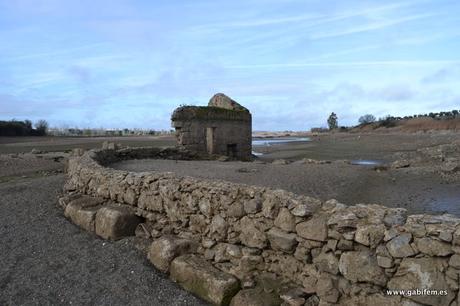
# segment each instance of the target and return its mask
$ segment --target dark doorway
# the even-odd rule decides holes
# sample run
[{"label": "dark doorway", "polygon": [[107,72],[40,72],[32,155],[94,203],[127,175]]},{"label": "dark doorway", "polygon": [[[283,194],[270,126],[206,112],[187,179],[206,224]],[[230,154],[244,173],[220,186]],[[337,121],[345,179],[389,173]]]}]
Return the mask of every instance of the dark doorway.
[{"label": "dark doorway", "polygon": [[227,156],[234,158],[238,157],[237,156],[237,144],[227,144]]}]

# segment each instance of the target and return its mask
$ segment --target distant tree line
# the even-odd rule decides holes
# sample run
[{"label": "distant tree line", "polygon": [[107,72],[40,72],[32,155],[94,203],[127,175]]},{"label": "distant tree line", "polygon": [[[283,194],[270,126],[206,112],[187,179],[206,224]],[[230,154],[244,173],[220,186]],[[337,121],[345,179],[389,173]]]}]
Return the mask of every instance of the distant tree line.
[{"label": "distant tree line", "polygon": [[[410,116],[402,116],[404,117],[387,115],[378,119],[372,114],[366,114],[362,116],[358,119],[359,126],[364,126],[370,124],[374,124],[374,128],[381,127],[386,127],[388,128],[396,126],[398,121],[414,119],[419,118],[431,118],[435,120],[448,120],[453,119],[460,118],[460,110],[451,110],[453,111],[432,112],[424,114],[418,114]],[[338,117],[336,113],[332,112],[327,119],[328,128],[319,127],[311,128],[311,131],[320,133],[329,131],[333,130],[348,131],[351,127],[339,126],[338,121]]]},{"label": "distant tree line", "polygon": [[30,120],[19,121],[14,119],[9,121],[0,121],[0,136],[43,136],[47,135],[48,129],[48,125],[47,121],[43,120],[37,121],[34,126]]},{"label": "distant tree line", "polygon": [[116,129],[94,128],[83,128],[85,129],[77,128],[51,128],[48,133],[49,135],[58,136],[73,136],[94,137],[105,136],[109,137],[116,136],[131,136],[154,135],[165,135],[170,134],[174,131],[170,130],[134,129]]},{"label": "distant tree line", "polygon": [[404,116],[402,117],[398,116],[394,116],[388,115],[377,120],[373,115],[369,114],[360,117],[358,121],[360,125],[364,125],[376,122],[381,126],[386,127],[394,127],[398,121],[413,119],[420,118],[431,118],[437,120],[448,120],[458,118],[460,118],[460,110],[451,110],[453,111],[436,112],[432,112],[425,114],[418,114],[410,116]]}]

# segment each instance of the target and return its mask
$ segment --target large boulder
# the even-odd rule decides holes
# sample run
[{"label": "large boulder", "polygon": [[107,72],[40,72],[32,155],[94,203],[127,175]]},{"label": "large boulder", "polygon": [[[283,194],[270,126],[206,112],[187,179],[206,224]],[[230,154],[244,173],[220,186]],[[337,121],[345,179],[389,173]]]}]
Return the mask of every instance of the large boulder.
[{"label": "large boulder", "polygon": [[437,295],[431,294],[412,294],[406,298],[425,305],[434,305],[445,306],[450,305],[451,301],[455,298],[455,294],[449,287],[442,272],[446,264],[445,259],[425,257],[422,258],[404,258],[401,263],[395,275],[387,284],[388,289],[397,290],[412,290],[417,289],[422,291],[425,290],[436,290],[440,293],[446,293]]},{"label": "large boulder", "polygon": [[383,269],[378,265],[377,259],[375,255],[368,251],[352,251],[350,252],[346,252],[341,255],[339,263],[339,269],[342,275],[353,282],[366,282],[371,283],[377,285],[383,286],[387,283],[387,278],[385,274]]},{"label": "large boulder", "polygon": [[203,258],[193,254],[188,254],[177,257],[171,262],[170,273],[171,278],[187,290],[195,294],[201,298],[215,305],[228,305],[233,297],[240,290],[239,282],[235,277],[227,273],[221,271],[215,268]]},{"label": "large boulder", "polygon": [[179,238],[172,236],[164,236],[153,241],[149,249],[148,258],[157,269],[165,273],[169,271],[170,264],[174,258],[183,254],[192,253],[196,251],[198,247],[198,243],[188,239]]}]

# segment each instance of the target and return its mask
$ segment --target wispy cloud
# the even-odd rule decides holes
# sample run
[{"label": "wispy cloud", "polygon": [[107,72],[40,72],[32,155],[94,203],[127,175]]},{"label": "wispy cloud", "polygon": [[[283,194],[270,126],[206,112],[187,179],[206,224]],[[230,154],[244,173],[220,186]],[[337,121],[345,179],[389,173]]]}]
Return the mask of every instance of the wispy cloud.
[{"label": "wispy cloud", "polygon": [[319,39],[330,38],[349,35],[371,31],[380,30],[397,25],[408,22],[436,16],[439,14],[418,14],[420,15],[407,16],[402,18],[385,20],[373,21],[365,25],[355,26],[348,29],[342,30],[333,31],[324,33],[317,33],[310,36],[311,39]]},{"label": "wispy cloud", "polygon": [[45,52],[38,52],[36,53],[30,52],[22,54],[17,54],[13,56],[2,57],[1,61],[21,61],[33,59],[48,58],[65,55],[69,55],[83,51],[92,49],[97,50],[108,45],[104,43],[95,43],[93,44],[89,44],[75,47],[56,50]]},{"label": "wispy cloud", "polygon": [[393,60],[391,61],[373,61],[351,62],[318,62],[296,63],[267,64],[247,65],[233,65],[225,66],[225,68],[230,69],[257,69],[288,68],[296,68],[319,67],[365,67],[388,66],[428,66],[450,64],[459,64],[460,60]]}]

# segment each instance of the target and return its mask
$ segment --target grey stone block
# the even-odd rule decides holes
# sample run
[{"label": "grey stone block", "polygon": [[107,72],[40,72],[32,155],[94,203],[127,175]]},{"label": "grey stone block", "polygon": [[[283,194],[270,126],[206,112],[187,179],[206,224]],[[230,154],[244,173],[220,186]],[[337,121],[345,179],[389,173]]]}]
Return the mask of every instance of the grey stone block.
[{"label": "grey stone block", "polygon": [[128,236],[133,236],[135,233],[136,226],[143,220],[135,215],[133,211],[130,207],[126,206],[118,205],[110,205],[100,208],[96,215],[95,226],[96,234],[100,236],[105,239],[110,239],[114,240],[122,238]]}]

